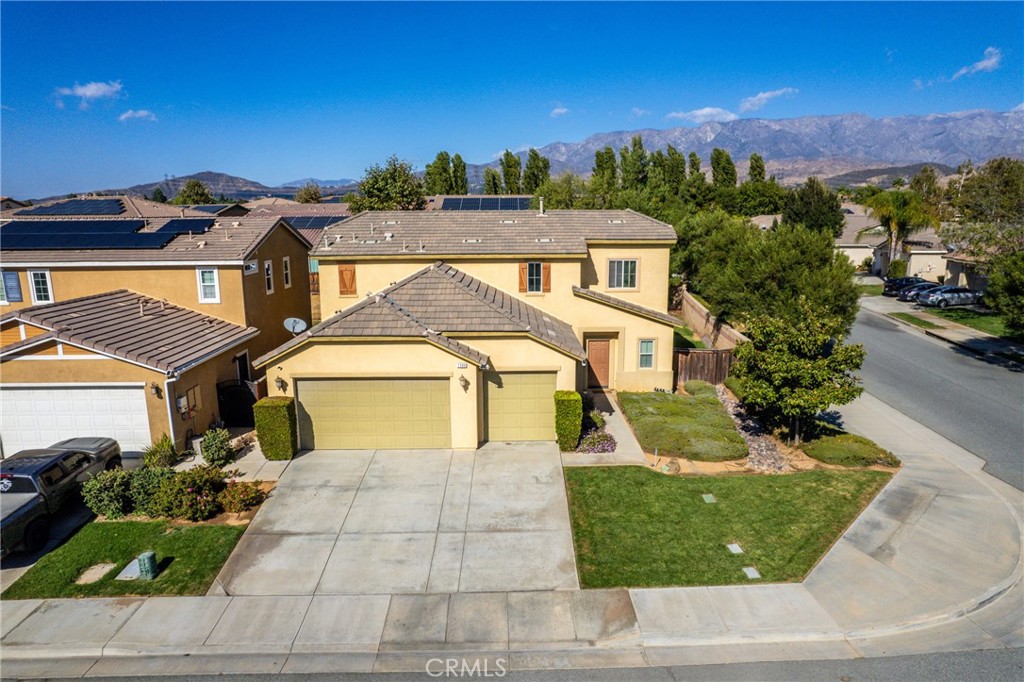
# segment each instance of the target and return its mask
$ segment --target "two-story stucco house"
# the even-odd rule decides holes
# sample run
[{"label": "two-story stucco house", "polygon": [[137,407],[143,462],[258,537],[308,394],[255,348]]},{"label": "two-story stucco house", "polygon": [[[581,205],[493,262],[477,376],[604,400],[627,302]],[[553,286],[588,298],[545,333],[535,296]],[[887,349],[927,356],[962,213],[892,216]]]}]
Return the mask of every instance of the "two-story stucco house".
[{"label": "two-story stucco house", "polygon": [[[281,218],[222,217],[123,197],[58,201],[5,214],[0,231],[0,376],[0,436],[5,454],[24,447],[46,446],[58,438],[94,433],[115,435],[126,449],[140,449],[166,432],[183,445],[188,433],[201,434],[214,422],[233,416],[237,401],[225,395],[230,390],[245,397],[245,383],[257,379],[251,360],[292,338],[283,321],[291,316],[310,321],[308,242]],[[188,370],[191,383],[178,382]]]},{"label": "two-story stucco house", "polygon": [[266,370],[270,393],[296,396],[301,448],[398,448],[431,447],[475,448],[484,441],[553,440],[554,434],[553,391],[561,389],[671,390],[673,327],[679,322],[667,313],[669,252],[676,239],[673,227],[632,211],[453,211],[403,212],[366,212],[329,228],[310,254],[320,262],[321,312],[323,322],[255,361]]}]

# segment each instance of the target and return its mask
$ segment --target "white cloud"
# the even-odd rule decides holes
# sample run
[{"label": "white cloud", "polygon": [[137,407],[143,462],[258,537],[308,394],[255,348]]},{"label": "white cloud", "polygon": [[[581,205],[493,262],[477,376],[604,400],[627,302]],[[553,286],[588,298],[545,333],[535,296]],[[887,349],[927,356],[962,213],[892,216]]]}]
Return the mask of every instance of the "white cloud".
[{"label": "white cloud", "polygon": [[7,111],[15,111],[15,109],[11,107],[6,105],[0,104],[0,110]]},{"label": "white cloud", "polygon": [[630,119],[636,119],[650,114],[651,112],[648,110],[637,107],[632,107],[630,114]]},{"label": "white cloud", "polygon": [[669,119],[678,119],[700,124],[712,121],[725,122],[736,120],[738,117],[736,114],[724,109],[715,107],[707,107],[703,108],[684,112],[671,112],[665,116]]},{"label": "white cloud", "polygon": [[964,76],[980,72],[990,72],[995,70],[1000,66],[1002,57],[1000,49],[995,47],[989,47],[984,50],[984,55],[982,59],[969,65],[963,67],[956,72],[949,80],[956,80]]},{"label": "white cloud", "polygon": [[80,109],[86,109],[92,101],[107,98],[116,98],[122,90],[122,84],[120,80],[105,82],[90,82],[83,85],[76,82],[73,87],[61,87],[56,89],[57,104],[58,108],[63,108],[63,97],[76,97],[80,99]]},{"label": "white cloud", "polygon": [[144,109],[140,110],[133,110],[129,109],[123,113],[118,118],[118,122],[125,122],[132,119],[138,119],[148,121],[157,121],[157,117],[153,112]]},{"label": "white cloud", "polygon": [[565,115],[569,113],[569,109],[561,105],[557,105],[550,113],[550,118],[556,118]]},{"label": "white cloud", "polygon": [[799,93],[798,89],[790,87],[786,87],[777,90],[761,92],[754,96],[745,98],[740,102],[739,110],[742,112],[753,111],[761,108],[771,100],[778,97],[786,95],[793,95]]},{"label": "white cloud", "polygon": [[1024,112],[1024,102],[1022,102],[1012,109],[1012,111],[1017,112]]}]

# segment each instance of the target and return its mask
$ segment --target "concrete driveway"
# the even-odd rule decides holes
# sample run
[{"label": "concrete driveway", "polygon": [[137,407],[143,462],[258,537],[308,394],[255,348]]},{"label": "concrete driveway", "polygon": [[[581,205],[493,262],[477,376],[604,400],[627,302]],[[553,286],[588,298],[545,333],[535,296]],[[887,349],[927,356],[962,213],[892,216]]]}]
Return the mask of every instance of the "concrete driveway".
[{"label": "concrete driveway", "polygon": [[514,445],[494,444],[475,451],[429,450],[403,451],[314,451],[297,458],[288,467],[270,498],[263,505],[212,587],[210,594],[249,595],[376,594],[475,592],[579,589],[559,450],[554,443],[523,443]]}]

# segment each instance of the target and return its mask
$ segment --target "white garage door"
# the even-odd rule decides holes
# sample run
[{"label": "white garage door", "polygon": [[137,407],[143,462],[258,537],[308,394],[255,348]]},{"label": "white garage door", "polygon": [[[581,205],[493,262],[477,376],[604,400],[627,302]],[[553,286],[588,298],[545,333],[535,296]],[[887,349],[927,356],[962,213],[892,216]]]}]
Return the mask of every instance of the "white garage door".
[{"label": "white garage door", "polygon": [[53,386],[35,385],[31,387],[0,386],[0,436],[5,457],[23,449],[44,447],[63,439],[86,436],[111,437],[118,441],[123,451],[139,451],[148,446],[151,440],[143,386],[109,386],[97,385],[73,387],[67,385]]}]

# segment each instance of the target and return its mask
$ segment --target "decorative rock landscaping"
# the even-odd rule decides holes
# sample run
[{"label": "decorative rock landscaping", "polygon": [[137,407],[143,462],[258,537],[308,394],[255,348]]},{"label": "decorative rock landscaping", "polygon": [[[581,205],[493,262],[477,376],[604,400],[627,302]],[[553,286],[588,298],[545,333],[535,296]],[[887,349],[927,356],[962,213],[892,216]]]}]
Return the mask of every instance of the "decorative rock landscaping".
[{"label": "decorative rock landscaping", "polygon": [[740,434],[746,443],[749,451],[748,468],[754,471],[763,472],[786,472],[792,469],[779,451],[775,442],[757,419],[748,413],[744,407],[727,393],[723,386],[719,385],[714,388],[718,398],[734,421]]}]

